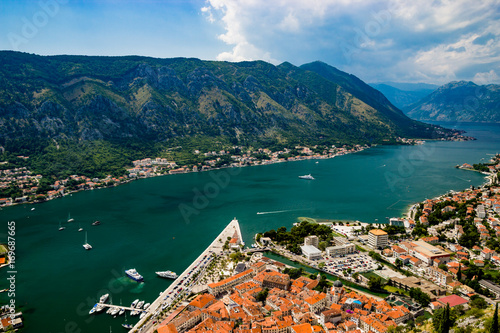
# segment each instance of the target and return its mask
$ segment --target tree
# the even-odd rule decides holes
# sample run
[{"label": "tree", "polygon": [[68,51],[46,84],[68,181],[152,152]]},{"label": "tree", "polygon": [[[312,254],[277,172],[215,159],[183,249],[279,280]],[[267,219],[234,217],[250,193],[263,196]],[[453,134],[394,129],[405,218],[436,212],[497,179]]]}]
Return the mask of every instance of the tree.
[{"label": "tree", "polygon": [[420,316],[415,319],[415,323],[418,325],[421,325],[425,320],[426,322],[426,317],[422,315]]},{"label": "tree", "polygon": [[496,303],[495,310],[492,321],[489,333],[499,333],[498,313],[498,303]]},{"label": "tree", "polygon": [[399,258],[398,257],[395,261],[395,264],[397,268],[399,268],[403,265],[403,261]]},{"label": "tree", "polygon": [[419,303],[424,307],[426,307],[430,302],[430,296],[428,295],[419,288],[411,288],[409,293],[411,298],[412,298]]},{"label": "tree", "polygon": [[450,309],[448,302],[445,307],[437,310],[434,314],[433,320],[433,324],[434,330],[438,333],[448,333],[453,325],[454,323],[453,317],[452,317]]},{"label": "tree", "polygon": [[257,294],[256,299],[258,301],[263,303],[261,304],[264,304],[267,298],[268,294],[268,290],[267,288],[263,288],[265,289],[261,291]]},{"label": "tree", "polygon": [[457,280],[460,281],[461,281],[462,275],[461,268],[461,264],[459,264],[459,267],[457,273]]},{"label": "tree", "polygon": [[475,295],[471,297],[470,304],[471,307],[479,309],[486,309],[488,305],[488,303],[481,297],[477,295]]},{"label": "tree", "polygon": [[380,290],[382,287],[382,281],[381,277],[377,276],[371,276],[369,277],[368,286],[370,290]]}]

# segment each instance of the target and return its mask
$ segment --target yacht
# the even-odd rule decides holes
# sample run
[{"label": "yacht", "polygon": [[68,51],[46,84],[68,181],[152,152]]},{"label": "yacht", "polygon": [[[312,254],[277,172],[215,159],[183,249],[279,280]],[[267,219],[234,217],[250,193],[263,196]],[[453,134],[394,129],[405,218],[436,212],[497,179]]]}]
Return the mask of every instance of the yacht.
[{"label": "yacht", "polygon": [[95,312],[98,313],[102,312],[105,308],[105,306],[101,305],[100,303],[97,307]]},{"label": "yacht", "polygon": [[123,308],[119,310],[118,315],[120,316],[124,314],[125,312],[125,308],[124,310]]},{"label": "yacht", "polygon": [[176,279],[178,276],[175,272],[169,271],[165,271],[161,272],[160,270],[160,272],[156,272],[157,275],[164,278]]},{"label": "yacht", "polygon": [[307,175],[299,176],[300,179],[312,180],[316,179],[310,174]]},{"label": "yacht", "polygon": [[88,243],[87,238],[87,231],[85,234],[85,244],[84,242],[83,246],[85,250],[89,250],[92,249],[92,246]]},{"label": "yacht", "polygon": [[96,303],[89,312],[89,314],[91,314],[95,313],[98,306],[98,304]]},{"label": "yacht", "polygon": [[135,308],[137,304],[139,301],[139,299],[134,300],[131,304],[131,308]]},{"label": "yacht", "polygon": [[150,306],[150,303],[146,303],[143,307],[144,311],[145,310]]},{"label": "yacht", "polygon": [[105,303],[109,297],[109,293],[102,295],[99,300],[100,303]]},{"label": "yacht", "polygon": [[95,221],[91,224],[94,226],[100,225],[102,223],[98,220]]},{"label": "yacht", "polygon": [[145,301],[140,301],[137,305],[136,309],[137,307],[137,309],[141,309],[145,303]]},{"label": "yacht", "polygon": [[135,268],[131,268],[133,269],[126,270],[125,272],[127,276],[136,281],[140,282],[144,280],[142,275],[141,275],[137,272]]},{"label": "yacht", "polygon": [[117,307],[113,307],[111,313],[112,316],[116,316],[119,312],[121,310]]}]

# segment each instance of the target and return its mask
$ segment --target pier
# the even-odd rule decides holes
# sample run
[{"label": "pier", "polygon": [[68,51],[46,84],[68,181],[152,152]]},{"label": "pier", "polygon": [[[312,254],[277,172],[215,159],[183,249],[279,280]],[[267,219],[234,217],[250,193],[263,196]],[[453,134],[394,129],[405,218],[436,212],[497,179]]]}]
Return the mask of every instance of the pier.
[{"label": "pier", "polygon": [[127,311],[136,311],[145,312],[148,310],[134,308],[125,306],[109,304],[105,303],[97,303],[100,305],[109,308],[113,307],[116,308],[123,309]]},{"label": "pier", "polygon": [[[190,279],[194,274],[202,269],[206,268],[211,260],[213,254],[218,255],[223,253],[223,247],[227,238],[232,238],[236,231],[241,243],[243,241],[238,221],[235,217],[213,241],[199,256],[195,261],[191,263],[165,291],[161,293],[159,297],[152,303],[146,311],[147,315],[140,319],[130,331],[131,332],[139,332],[139,327],[141,332],[154,332],[153,322],[149,320],[151,315],[157,315],[162,311],[162,307],[173,302],[178,297],[182,295],[186,288],[191,287],[191,288],[196,287],[195,280],[192,286]],[[184,288],[183,292],[178,291],[174,292],[179,287]]]}]

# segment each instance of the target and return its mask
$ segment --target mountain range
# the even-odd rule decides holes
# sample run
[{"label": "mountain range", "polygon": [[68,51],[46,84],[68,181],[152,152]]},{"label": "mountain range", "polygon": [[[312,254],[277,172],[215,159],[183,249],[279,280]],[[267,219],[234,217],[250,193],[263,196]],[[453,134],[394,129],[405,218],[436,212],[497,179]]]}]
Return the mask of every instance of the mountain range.
[{"label": "mountain range", "polygon": [[384,94],[391,103],[400,109],[404,111],[409,106],[416,103],[423,98],[435,91],[439,86],[430,84],[420,83],[409,83],[387,82],[382,83],[370,83],[370,85]]},{"label": "mountain range", "polygon": [[[189,142],[194,145],[205,140],[252,146],[315,144],[390,143],[398,137],[417,138],[439,138],[450,134],[447,130],[410,119],[397,108],[381,93],[354,76],[321,62],[315,62],[298,67],[286,62],[277,66],[261,61],[233,63],[185,58],[163,59],[134,56],[116,57],[62,56],[43,56],[3,50],[0,55],[0,143],[8,152],[43,155],[50,148],[60,154],[60,146],[70,142],[74,145],[88,145],[97,141],[109,148],[106,155],[135,158],[140,147],[153,146],[163,148]],[[96,145],[86,156],[95,156]],[[53,164],[60,163],[61,158],[54,158]]]},{"label": "mountain range", "polygon": [[405,108],[404,111],[409,117],[423,121],[473,122],[500,122],[500,85],[491,84],[487,85],[478,85],[469,81],[455,81],[442,86],[427,96],[415,103]]}]

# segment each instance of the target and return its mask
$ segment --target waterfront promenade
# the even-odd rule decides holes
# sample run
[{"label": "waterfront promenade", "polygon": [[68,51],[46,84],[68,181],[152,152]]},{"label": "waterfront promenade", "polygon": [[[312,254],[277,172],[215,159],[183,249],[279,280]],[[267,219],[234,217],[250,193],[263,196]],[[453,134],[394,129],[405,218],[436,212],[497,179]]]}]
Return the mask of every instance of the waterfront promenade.
[{"label": "waterfront promenade", "polygon": [[219,255],[223,253],[223,247],[228,237],[232,238],[235,231],[242,243],[242,237],[238,221],[235,217],[190,266],[185,269],[183,273],[179,275],[177,279],[164,291],[159,296],[150,306],[147,310],[147,315],[142,319],[132,328],[130,332],[149,332],[153,333],[157,327],[156,318],[160,312],[182,295],[186,288],[193,288],[197,286],[190,284],[192,277],[198,272],[200,272],[208,266],[214,254]]}]

